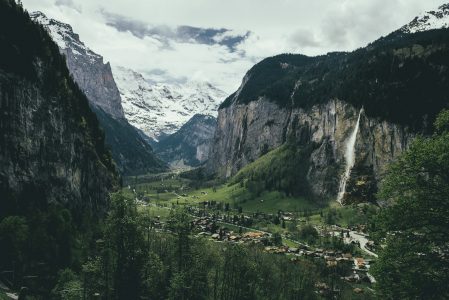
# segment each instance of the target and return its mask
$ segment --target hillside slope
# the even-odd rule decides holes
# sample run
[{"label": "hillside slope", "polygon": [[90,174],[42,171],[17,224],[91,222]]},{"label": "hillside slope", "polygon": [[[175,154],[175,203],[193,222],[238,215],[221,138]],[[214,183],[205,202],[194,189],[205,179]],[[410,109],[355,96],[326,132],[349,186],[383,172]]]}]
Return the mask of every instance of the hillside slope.
[{"label": "hillside slope", "polygon": [[216,124],[216,120],[213,116],[196,114],[175,133],[166,137],[155,145],[155,152],[163,159],[168,162],[174,167],[196,167],[204,163],[208,158],[211,145],[214,135]]},{"label": "hillside slope", "polygon": [[106,137],[105,142],[112,150],[112,156],[121,174],[130,176],[167,171],[167,164],[163,161],[154,153],[152,148],[142,135],[137,133],[136,129],[124,119],[115,119],[105,112],[100,108],[93,106],[92,109],[96,114]]},{"label": "hillside slope", "polygon": [[117,174],[110,155],[104,144],[104,134],[100,129],[96,116],[90,109],[87,98],[72,79],[57,46],[43,28],[31,21],[28,15],[13,1],[0,1],[0,80],[0,105],[1,109],[0,128],[0,216],[12,214],[23,214],[44,208],[50,203],[58,203],[70,209],[77,221],[90,215],[97,216],[105,212],[108,205],[109,192],[118,185]]},{"label": "hillside slope", "polygon": [[[431,132],[433,120],[438,112],[449,105],[449,29],[435,29],[427,31],[418,31],[412,34],[399,30],[384,38],[379,39],[366,47],[350,53],[330,53],[324,56],[312,57],[288,54],[269,58],[254,66],[246,75],[240,88],[221,105],[211,157],[207,165],[208,172],[223,177],[230,177],[265,153],[287,143],[296,145],[299,149],[314,145],[306,161],[301,167],[306,169],[304,182],[296,182],[309,188],[312,195],[323,198],[336,198],[342,183],[349,155],[353,155],[354,165],[350,167],[345,196],[346,202],[371,198],[388,164],[407,148],[417,134]],[[348,151],[347,146],[356,128],[354,146]]]},{"label": "hillside slope", "polygon": [[33,12],[30,17],[45,28],[57,44],[61,53],[65,56],[68,68],[73,78],[87,97],[100,122],[101,126],[105,131],[107,144],[111,150],[119,171],[123,175],[137,175],[166,169],[165,164],[158,159],[138,131],[126,120],[123,109],[121,96],[117,86],[109,63],[104,63],[102,56],[94,52],[83,43],[70,25],[49,18],[41,12]]}]

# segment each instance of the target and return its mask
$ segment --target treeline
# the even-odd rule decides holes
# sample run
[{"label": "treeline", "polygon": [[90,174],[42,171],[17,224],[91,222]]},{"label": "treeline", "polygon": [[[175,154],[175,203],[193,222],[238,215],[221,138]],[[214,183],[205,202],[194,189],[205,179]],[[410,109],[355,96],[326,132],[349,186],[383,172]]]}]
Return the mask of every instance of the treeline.
[{"label": "treeline", "polygon": [[[410,126],[416,130],[431,130],[432,123],[438,113],[448,105],[449,97],[446,92],[449,87],[448,59],[449,29],[442,29],[412,34],[404,34],[396,32],[365,47],[349,53],[329,53],[323,56],[311,57],[300,55],[285,54],[265,59],[253,67],[247,74],[247,80],[239,92],[238,103],[248,103],[264,96],[284,107],[299,107],[306,108],[335,99],[345,101],[359,108],[363,106],[367,115]],[[230,106],[236,94],[232,94],[220,107]],[[293,93],[296,84],[299,88]]]},{"label": "treeline", "polygon": [[302,259],[291,259],[283,255],[265,254],[260,246],[247,246],[232,244],[216,243],[193,236],[190,216],[183,210],[173,210],[169,218],[167,232],[162,232],[153,228],[152,218],[138,212],[134,201],[117,194],[114,198],[110,213],[105,223],[102,238],[96,241],[94,253],[83,266],[81,271],[65,269],[60,272],[58,280],[51,294],[52,299],[91,299],[95,297],[105,299],[291,299],[319,299],[316,286],[318,281],[332,287],[320,297],[332,298],[338,295],[342,297],[353,290],[341,281],[340,277],[349,272],[346,267],[327,267],[324,261]]},{"label": "treeline", "polygon": [[377,279],[376,289],[383,299],[449,299],[449,238],[447,233],[449,228],[449,111],[445,110],[438,117],[435,123],[435,132],[433,136],[426,138],[418,138],[404,154],[390,167],[379,194],[379,198],[390,204],[382,210],[376,224],[377,229],[373,235],[383,247],[378,260],[373,268],[373,274]]}]

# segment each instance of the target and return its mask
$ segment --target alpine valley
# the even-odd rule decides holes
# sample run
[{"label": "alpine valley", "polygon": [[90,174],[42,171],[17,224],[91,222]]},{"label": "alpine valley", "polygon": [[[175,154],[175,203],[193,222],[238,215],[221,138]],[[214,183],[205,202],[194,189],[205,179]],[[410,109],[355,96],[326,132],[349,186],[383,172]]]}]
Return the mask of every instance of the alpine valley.
[{"label": "alpine valley", "polygon": [[[299,54],[280,54],[260,60],[251,57],[252,66],[243,77],[239,88],[230,96],[210,82],[189,79],[152,81],[151,70],[112,65],[81,41],[76,20],[70,25],[46,16],[67,14],[87,17],[82,21],[109,37],[121,36],[107,46],[130,50],[153,42],[168,57],[181,50],[193,56],[213,53],[223,63],[231,64],[272,47],[273,41],[245,30],[243,35],[232,29],[166,25],[143,21],[142,16],[150,7],[162,15],[165,7],[175,21],[192,9],[179,1],[176,13],[168,3],[113,0],[107,4],[96,1],[32,1],[0,0],[0,299],[106,299],[252,300],[257,299],[449,299],[449,61],[449,4],[421,14],[405,25],[357,50],[310,56]],[[243,25],[235,20],[238,8],[246,14],[249,21],[258,23],[253,8],[265,13],[271,0],[256,8],[242,4],[234,9],[228,2],[209,1],[235,28]],[[304,6],[305,0],[275,2],[293,12],[308,6],[310,15],[321,14],[328,8],[318,4]],[[195,24],[208,24],[214,15],[205,6],[195,12]],[[353,2],[328,4],[354,14]],[[273,11],[268,12],[278,26],[285,24]],[[42,7],[42,12],[27,12],[27,5]],[[416,1],[409,1],[409,10],[417,8]],[[231,8],[235,15],[227,16],[225,8]],[[274,27],[266,32],[268,36],[279,30]],[[308,37],[304,43],[320,44]]]}]

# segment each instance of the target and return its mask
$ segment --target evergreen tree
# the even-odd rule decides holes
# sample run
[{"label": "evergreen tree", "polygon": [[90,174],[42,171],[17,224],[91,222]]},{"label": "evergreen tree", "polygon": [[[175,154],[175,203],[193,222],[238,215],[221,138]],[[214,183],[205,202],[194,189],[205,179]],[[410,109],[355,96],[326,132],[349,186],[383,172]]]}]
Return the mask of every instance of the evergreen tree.
[{"label": "evergreen tree", "polygon": [[116,294],[119,299],[138,299],[141,292],[141,275],[143,272],[144,261],[145,247],[143,229],[140,225],[136,206],[134,201],[125,197],[121,194],[115,194],[112,198],[111,209],[107,221],[105,238],[108,245],[112,251],[114,267],[113,268],[113,283]]},{"label": "evergreen tree", "polygon": [[449,239],[448,235],[449,223],[449,111],[443,111],[436,120],[436,134],[429,138],[418,138],[406,153],[401,156],[397,163],[392,165],[380,191],[379,197],[389,201],[389,206],[382,211],[379,224],[387,236],[386,247],[380,254],[379,259],[374,268],[374,273],[378,282],[377,289],[388,299],[449,299]]}]

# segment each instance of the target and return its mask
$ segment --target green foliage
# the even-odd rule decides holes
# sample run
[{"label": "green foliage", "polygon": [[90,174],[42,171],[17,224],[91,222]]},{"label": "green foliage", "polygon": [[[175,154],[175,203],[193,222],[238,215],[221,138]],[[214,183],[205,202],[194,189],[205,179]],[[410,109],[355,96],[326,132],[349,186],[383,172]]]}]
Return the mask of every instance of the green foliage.
[{"label": "green foliage", "polygon": [[[244,80],[244,87],[238,95],[239,103],[248,103],[252,101],[256,101],[260,96],[270,96],[270,99],[280,103],[290,96],[290,92],[293,88],[295,83],[294,77],[292,75],[292,70],[296,70],[296,68],[304,66],[316,60],[314,59],[303,55],[283,54],[266,59],[252,67]],[[236,96],[236,92],[227,98],[221,105],[220,108],[228,107],[233,101]]]},{"label": "green foliage", "polygon": [[76,300],[82,298],[82,287],[81,282],[74,272],[69,269],[63,269],[58,274],[58,278],[56,286],[52,289],[52,299],[69,300]]},{"label": "green foliage", "polygon": [[441,134],[445,132],[449,132],[449,110],[443,110],[437,117],[435,124],[436,132]]},{"label": "green foliage", "polygon": [[308,242],[313,244],[319,236],[318,232],[317,231],[314,226],[313,226],[309,224],[301,227],[299,231],[299,236],[301,240],[304,240]]},{"label": "green foliage", "polygon": [[[331,53],[322,56],[308,57],[301,55],[280,55],[266,59],[254,66],[247,74],[238,95],[235,93],[226,99],[221,108],[227,107],[233,103],[248,103],[264,96],[283,107],[295,106],[305,108],[337,98],[347,102],[356,107],[364,107],[367,116],[382,118],[389,121],[408,125],[416,129],[431,129],[425,127],[449,103],[449,97],[446,92],[449,86],[447,66],[449,62],[449,30],[443,29],[406,35],[396,32],[365,47],[349,53]],[[297,83],[299,88],[294,88]],[[293,103],[291,98],[293,93]]]},{"label": "green foliage", "polygon": [[127,176],[162,172],[167,170],[166,164],[159,159],[153,152],[153,150],[149,144],[141,137],[134,127],[125,120],[116,120],[106,113],[100,108],[92,106],[92,110],[96,113],[98,119],[106,135],[105,143],[110,147],[113,159],[114,159],[121,174]]},{"label": "green foliage", "polygon": [[337,212],[338,211],[334,208],[331,209],[330,208],[326,214],[325,213],[325,218],[324,222],[329,225],[335,225],[337,222],[338,217]]},{"label": "green foliage", "polygon": [[[174,209],[168,218],[167,227],[171,232],[156,232],[152,227],[152,219],[138,214],[133,200],[128,200],[121,195],[114,195],[110,214],[107,221],[103,238],[97,242],[96,256],[91,258],[83,267],[80,278],[84,278],[82,287],[88,297],[98,292],[101,297],[109,299],[137,299],[141,297],[152,299],[279,299],[317,299],[314,285],[319,280],[330,280],[334,275],[328,273],[320,279],[320,273],[325,272],[326,266],[316,264],[306,259],[300,259],[292,262],[289,257],[264,253],[262,247],[216,243],[197,238],[192,238],[190,217],[185,209]],[[61,290],[61,286],[74,281],[79,277],[67,276],[64,280],[60,279],[54,290]],[[274,239],[281,243],[281,238],[278,233]],[[133,278],[138,282],[129,282],[127,277]],[[116,280],[119,273],[123,282]],[[134,266],[134,261],[140,262]],[[140,274],[139,279],[134,274]]]},{"label": "green foliage", "polygon": [[280,233],[277,232],[273,234],[272,241],[274,245],[278,246],[282,246],[282,235],[281,237]]},{"label": "green foliage", "polygon": [[143,290],[143,294],[151,295],[153,299],[163,299],[167,289],[166,282],[168,267],[164,265],[164,264],[160,257],[154,252],[150,252],[144,268],[142,276]]},{"label": "green foliage", "polygon": [[12,261],[17,259],[20,264],[23,259],[23,250],[27,240],[29,236],[29,228],[25,218],[18,216],[10,216],[3,219],[0,223],[0,244],[3,245],[2,249],[2,253],[3,259]]},{"label": "green foliage", "polygon": [[257,197],[265,190],[272,190],[284,192],[289,196],[309,195],[309,189],[306,177],[308,169],[307,157],[313,147],[312,145],[302,149],[288,143],[263,156],[254,162],[246,166],[241,170],[232,178],[231,183],[235,184],[239,182],[244,182],[247,189]]},{"label": "green foliage", "polygon": [[169,218],[169,228],[176,234],[177,238],[176,243],[176,247],[177,267],[179,272],[182,273],[187,271],[190,263],[191,255],[191,243],[190,239],[191,225],[191,219],[189,215],[185,209],[177,209],[171,211]]},{"label": "green foliage", "polygon": [[420,138],[415,141],[408,151],[401,156],[397,162],[390,167],[389,172],[382,185],[378,198],[389,201],[389,206],[381,212],[379,223],[380,228],[387,236],[386,248],[381,253],[374,270],[378,280],[378,289],[388,299],[409,299],[413,298],[432,299],[445,299],[449,297],[449,291],[447,283],[449,279],[449,240],[447,233],[449,226],[449,203],[448,199],[449,191],[449,132],[441,130],[447,126],[443,121],[448,116],[445,111],[438,119],[436,129],[441,133],[429,138]]},{"label": "green foliage", "polygon": [[144,240],[142,228],[140,226],[136,206],[133,200],[120,194],[115,194],[112,199],[110,212],[106,222],[106,243],[111,251],[114,263],[114,267],[112,268],[114,289],[119,299],[124,299],[128,298],[135,299],[139,297],[141,286],[141,271],[144,264]]},{"label": "green foliage", "polygon": [[0,221],[0,241],[2,252],[0,263],[2,270],[12,270],[14,274],[13,284],[19,286],[23,283],[24,277],[31,273],[38,275],[36,280],[29,286],[34,292],[48,295],[55,282],[58,270],[69,267],[79,268],[82,259],[83,253],[88,247],[87,241],[95,228],[95,223],[86,219],[86,227],[89,222],[92,229],[87,231],[78,229],[73,222],[70,211],[57,205],[51,205],[43,210],[35,209],[34,213],[23,216],[9,216]]}]

